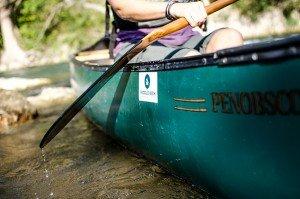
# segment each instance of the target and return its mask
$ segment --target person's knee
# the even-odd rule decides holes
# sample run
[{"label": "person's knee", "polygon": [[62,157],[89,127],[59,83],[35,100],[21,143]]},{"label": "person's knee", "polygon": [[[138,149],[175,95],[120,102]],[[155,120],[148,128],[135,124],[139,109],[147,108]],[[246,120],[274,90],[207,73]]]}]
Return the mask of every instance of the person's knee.
[{"label": "person's knee", "polygon": [[219,36],[221,37],[225,37],[224,39],[228,44],[237,45],[242,45],[243,43],[243,38],[242,34],[238,31],[234,29],[229,28],[225,28],[227,29],[224,29],[222,35]]},{"label": "person's knee", "polygon": [[224,29],[222,29],[216,32],[211,39],[211,40],[207,46],[206,52],[213,52],[226,48],[234,47],[238,46],[243,45],[243,38],[242,34],[238,31],[234,29],[228,28]]},{"label": "person's knee", "polygon": [[191,50],[185,54],[184,57],[189,57],[194,56],[202,54],[201,53],[195,50]]}]

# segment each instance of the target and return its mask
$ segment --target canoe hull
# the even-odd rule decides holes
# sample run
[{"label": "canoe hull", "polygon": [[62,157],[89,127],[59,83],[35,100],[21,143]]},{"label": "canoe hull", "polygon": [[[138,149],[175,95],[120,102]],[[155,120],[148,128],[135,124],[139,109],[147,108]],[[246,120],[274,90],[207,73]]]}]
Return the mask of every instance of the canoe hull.
[{"label": "canoe hull", "polygon": [[[178,175],[187,179],[197,185],[204,187],[222,197],[237,198],[300,198],[300,192],[300,169],[299,147],[300,135],[300,57],[268,63],[241,64],[228,67],[211,66],[203,67],[192,67],[182,70],[171,70],[152,72],[123,71],[114,76],[103,88],[86,106],[84,111],[91,120],[102,127],[104,131],[120,140],[125,144],[144,154]],[[82,93],[93,81],[100,76],[103,72],[89,68],[71,64],[71,71],[72,83],[78,94]],[[157,84],[157,89],[153,90],[155,97],[150,99],[146,102],[142,100],[149,80],[153,85]]]}]

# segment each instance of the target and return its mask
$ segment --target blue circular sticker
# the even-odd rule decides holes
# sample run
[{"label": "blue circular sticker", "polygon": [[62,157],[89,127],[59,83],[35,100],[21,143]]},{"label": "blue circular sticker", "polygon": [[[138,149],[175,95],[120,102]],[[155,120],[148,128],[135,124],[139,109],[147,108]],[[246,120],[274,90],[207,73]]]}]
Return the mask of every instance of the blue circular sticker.
[{"label": "blue circular sticker", "polygon": [[144,80],[144,83],[147,90],[150,86],[150,77],[147,73]]}]

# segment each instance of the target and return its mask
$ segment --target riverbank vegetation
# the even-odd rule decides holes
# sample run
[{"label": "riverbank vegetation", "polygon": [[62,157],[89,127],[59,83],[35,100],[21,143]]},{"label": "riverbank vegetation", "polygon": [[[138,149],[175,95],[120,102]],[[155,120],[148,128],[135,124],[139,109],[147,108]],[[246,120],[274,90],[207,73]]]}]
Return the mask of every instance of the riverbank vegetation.
[{"label": "riverbank vegetation", "polygon": [[[96,41],[103,33],[105,6],[105,0],[47,0],[2,0],[0,4],[1,25],[0,46],[2,53],[1,63],[8,65],[12,62],[14,63],[19,62],[23,65],[37,61],[37,64],[42,63],[46,56],[50,59],[43,62],[48,62],[66,59],[69,54]],[[286,23],[293,25],[299,25],[299,14],[300,0],[288,0],[284,1],[274,0],[263,0],[259,1],[251,0],[247,1],[240,1],[234,6],[240,13],[253,21],[259,20],[263,13],[272,11],[274,9],[279,9],[285,17]],[[49,55],[53,54],[53,58]]]},{"label": "riverbank vegetation", "polygon": [[[2,51],[2,63],[6,64],[10,62],[27,62],[26,57],[30,61],[36,61],[33,59],[44,59],[45,54],[66,55],[63,52],[75,50],[97,40],[102,33],[104,21],[104,1],[96,1],[54,0],[3,0],[1,4],[1,26],[0,47]],[[13,42],[14,38],[18,38],[18,42]],[[23,56],[21,51],[28,52]],[[17,57],[15,52],[19,52]]]},{"label": "riverbank vegetation", "polygon": [[248,0],[246,1],[240,1],[235,4],[235,7],[239,10],[241,14],[248,17],[252,20],[254,21],[258,19],[261,15],[262,13],[266,12],[271,11],[274,9],[280,9],[287,20],[288,21],[300,20],[294,18],[293,15],[297,11],[299,15],[300,1],[298,0],[284,0],[286,1],[278,0],[259,0],[261,1],[253,0]]}]

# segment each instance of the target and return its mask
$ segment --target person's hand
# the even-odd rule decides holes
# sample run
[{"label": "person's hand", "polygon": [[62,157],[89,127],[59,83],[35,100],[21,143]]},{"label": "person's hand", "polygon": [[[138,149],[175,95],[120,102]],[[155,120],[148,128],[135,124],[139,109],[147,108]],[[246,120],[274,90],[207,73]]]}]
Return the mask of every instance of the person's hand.
[{"label": "person's hand", "polygon": [[202,27],[203,23],[206,21],[207,15],[204,5],[201,1],[197,1],[199,2],[181,3],[176,3],[171,6],[170,10],[170,14],[175,17],[178,18],[184,17],[192,27],[196,27],[197,26]]}]

